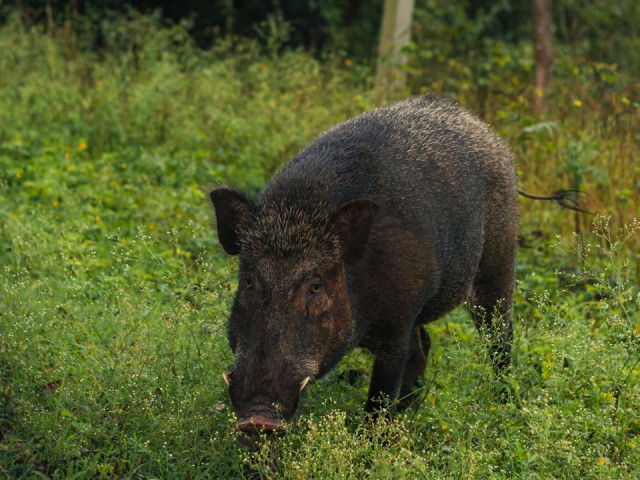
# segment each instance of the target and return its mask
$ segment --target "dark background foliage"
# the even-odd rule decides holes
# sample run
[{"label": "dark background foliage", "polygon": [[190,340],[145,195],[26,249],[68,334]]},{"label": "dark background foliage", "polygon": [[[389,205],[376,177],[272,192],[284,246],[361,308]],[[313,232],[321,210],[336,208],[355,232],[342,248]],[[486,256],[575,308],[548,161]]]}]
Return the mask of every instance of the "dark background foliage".
[{"label": "dark background foliage", "polygon": [[[301,48],[318,53],[337,50],[357,59],[374,58],[383,0],[210,0],[187,0],[179,2],[164,0],[145,0],[130,2],[118,0],[11,0],[1,2],[0,19],[6,21],[8,13],[16,7],[27,23],[57,22],[80,14],[91,19],[97,26],[105,15],[125,16],[135,10],[145,13],[159,12],[167,22],[182,23],[200,46],[209,47],[221,36],[230,35],[258,39],[264,36],[266,23],[274,19],[289,26],[285,48]],[[640,15],[640,2],[633,0],[612,1],[602,0],[562,0],[554,2],[555,33],[556,40],[569,46],[574,53],[607,63],[619,63],[637,73],[640,66],[638,19]],[[439,25],[449,25],[452,30],[432,38],[433,42],[453,44],[457,50],[472,50],[480,47],[475,40],[480,37],[514,43],[531,39],[531,0],[416,0],[416,18],[425,30],[432,31]]]}]

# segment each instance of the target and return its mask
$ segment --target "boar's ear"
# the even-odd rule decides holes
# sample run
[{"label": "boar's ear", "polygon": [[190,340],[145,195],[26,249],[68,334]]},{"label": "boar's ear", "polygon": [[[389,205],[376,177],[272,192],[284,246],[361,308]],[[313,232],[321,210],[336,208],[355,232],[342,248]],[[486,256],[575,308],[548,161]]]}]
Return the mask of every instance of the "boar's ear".
[{"label": "boar's ear", "polygon": [[245,197],[236,191],[226,188],[219,188],[210,192],[209,195],[215,209],[218,235],[221,244],[226,252],[232,255],[237,255],[240,251],[240,246],[239,233],[241,225],[247,221],[251,210],[251,205]]},{"label": "boar's ear", "polygon": [[342,244],[342,256],[344,261],[350,264],[357,263],[363,256],[368,242],[369,234],[373,219],[378,209],[378,205],[372,201],[363,199],[361,200],[355,200],[344,203],[332,217],[332,224],[334,228],[340,236]]}]

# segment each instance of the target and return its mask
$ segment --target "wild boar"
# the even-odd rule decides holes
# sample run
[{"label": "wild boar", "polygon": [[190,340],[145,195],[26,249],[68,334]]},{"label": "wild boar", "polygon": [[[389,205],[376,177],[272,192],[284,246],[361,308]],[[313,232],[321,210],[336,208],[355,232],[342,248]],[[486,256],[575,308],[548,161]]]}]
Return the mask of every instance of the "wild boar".
[{"label": "wild boar", "polygon": [[240,255],[238,286],[228,323],[228,338],[235,358],[232,373],[225,375],[241,431],[274,431],[295,414],[303,388],[326,373],[348,352],[356,346],[367,348],[375,358],[365,410],[375,413],[386,399],[399,400],[400,409],[410,403],[412,389],[424,372],[430,341],[424,326],[466,301],[470,305],[477,328],[490,333],[490,356],[498,373],[509,367],[512,336],[511,312],[514,289],[514,266],[518,229],[518,203],[514,162],[508,147],[487,125],[450,100],[428,95],[414,98],[352,118],[324,132],[281,169],[254,202],[235,189],[223,187],[209,192],[215,211],[219,240],[227,254]]}]

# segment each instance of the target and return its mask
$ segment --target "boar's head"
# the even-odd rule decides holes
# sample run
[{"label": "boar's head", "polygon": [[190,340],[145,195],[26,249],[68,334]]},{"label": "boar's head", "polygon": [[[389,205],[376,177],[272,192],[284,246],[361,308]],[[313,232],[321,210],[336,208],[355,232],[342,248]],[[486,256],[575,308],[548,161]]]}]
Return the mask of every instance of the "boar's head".
[{"label": "boar's head", "polygon": [[355,327],[352,318],[344,264],[355,264],[363,257],[377,205],[369,200],[352,200],[335,207],[311,201],[260,201],[253,205],[241,194],[228,188],[219,188],[209,193],[215,209],[219,240],[227,254],[240,254],[238,287],[228,323],[228,337],[234,356],[234,370],[225,376],[238,418],[238,428],[250,432],[275,430],[292,417],[297,409],[301,392],[310,380],[320,377],[333,367],[353,345]]}]

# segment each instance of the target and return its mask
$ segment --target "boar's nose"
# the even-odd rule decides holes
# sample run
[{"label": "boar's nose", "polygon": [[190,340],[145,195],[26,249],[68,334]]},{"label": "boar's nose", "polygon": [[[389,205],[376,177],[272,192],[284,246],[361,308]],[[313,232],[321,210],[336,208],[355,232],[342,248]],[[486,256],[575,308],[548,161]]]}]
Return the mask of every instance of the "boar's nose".
[{"label": "boar's nose", "polygon": [[248,433],[268,433],[278,429],[282,426],[278,420],[270,419],[262,415],[254,415],[246,418],[242,418],[238,421],[237,428]]}]

